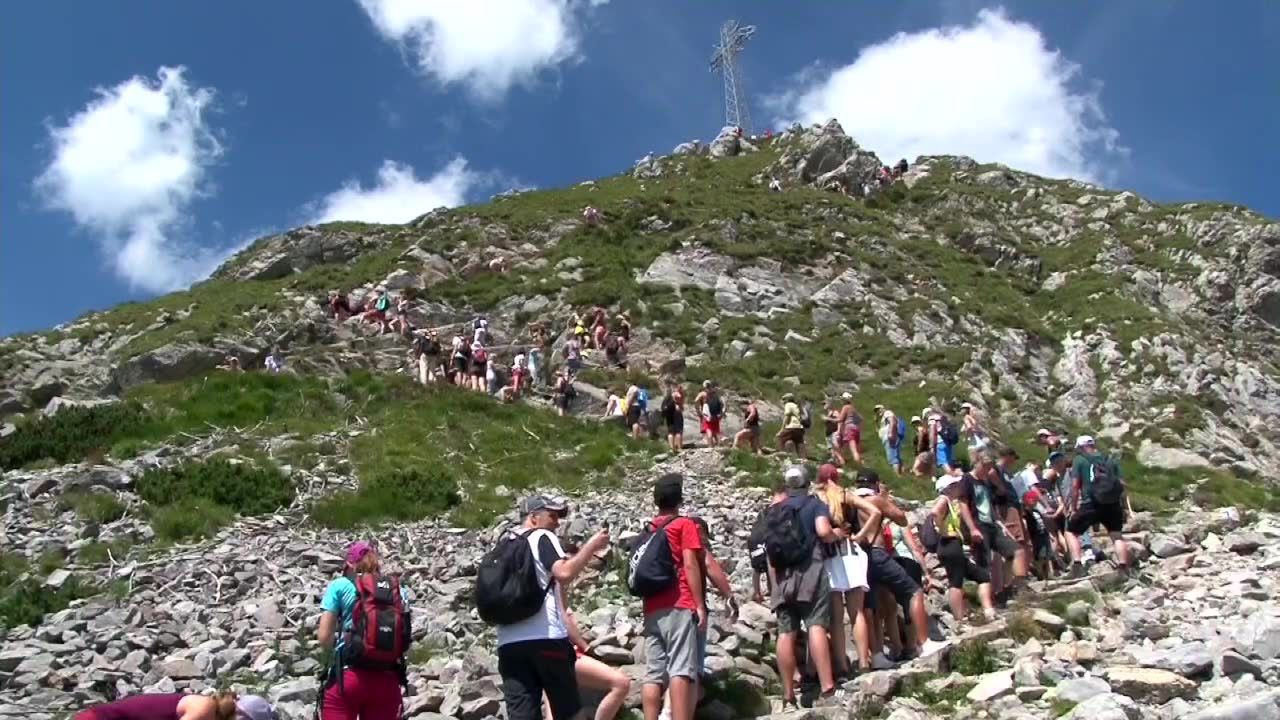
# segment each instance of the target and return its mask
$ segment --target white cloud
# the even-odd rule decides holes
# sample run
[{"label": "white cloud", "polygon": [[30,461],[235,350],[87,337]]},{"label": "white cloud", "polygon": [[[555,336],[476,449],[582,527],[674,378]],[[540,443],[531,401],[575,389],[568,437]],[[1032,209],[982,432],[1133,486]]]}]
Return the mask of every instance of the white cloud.
[{"label": "white cloud", "polygon": [[208,274],[225,254],[211,251],[181,237],[189,204],[203,193],[208,169],[222,153],[222,146],[204,118],[214,99],[214,90],[188,85],[182,67],[160,67],[157,79],[135,76],[111,88],[98,88],[97,97],[63,124],[50,126],[51,161],[34,183],[48,207],[69,212],[77,224],[95,234],[111,260],[114,272],[134,287],[154,292],[176,290]]},{"label": "white cloud", "polygon": [[962,154],[1049,176],[1097,179],[1107,174],[1108,161],[1124,154],[1116,131],[1106,124],[1096,84],[1080,89],[1079,67],[1046,45],[1046,39],[1033,25],[1009,19],[1002,10],[982,10],[972,24],[897,35],[862,50],[853,63],[830,71],[811,67],[797,76],[796,89],[767,100],[783,125],[795,120],[807,124],[835,117],[860,144],[878,153],[885,162],[927,154]]},{"label": "white cloud", "polygon": [[[403,49],[424,75],[443,85],[462,84],[478,98],[487,101],[497,100],[515,85],[530,85],[539,74],[577,57],[579,44],[579,16],[586,6],[579,0],[486,0],[480,3],[457,0],[357,0],[380,34]],[[591,8],[608,0],[589,0]]]},{"label": "white cloud", "polygon": [[313,206],[309,223],[322,223],[342,220],[387,223],[404,223],[441,206],[452,207],[462,204],[471,189],[490,182],[486,175],[468,170],[466,160],[458,156],[434,175],[424,180],[418,180],[412,167],[386,159],[378,172],[377,183],[367,189],[355,180],[349,180],[339,189],[329,194]]}]

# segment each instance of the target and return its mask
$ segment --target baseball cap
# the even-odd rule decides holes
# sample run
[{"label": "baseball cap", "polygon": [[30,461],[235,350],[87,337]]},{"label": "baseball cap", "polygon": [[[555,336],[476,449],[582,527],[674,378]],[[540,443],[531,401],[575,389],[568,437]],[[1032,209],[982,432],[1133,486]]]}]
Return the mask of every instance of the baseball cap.
[{"label": "baseball cap", "polygon": [[803,466],[794,465],[787,468],[784,473],[784,479],[788,487],[794,489],[802,489],[808,486],[809,482]]},{"label": "baseball cap", "polygon": [[795,397],[793,393],[788,392],[781,395],[781,399],[785,401],[789,400],[793,400]]},{"label": "baseball cap", "polygon": [[1049,454],[1048,459],[1048,463],[1053,463],[1060,459],[1065,459],[1065,453],[1061,451],[1054,451]]},{"label": "baseball cap", "polygon": [[1078,449],[1095,445],[1094,437],[1087,435],[1081,435],[1076,439],[1075,446]]},{"label": "baseball cap", "polygon": [[827,482],[839,478],[839,470],[834,464],[826,463],[819,468],[818,475],[819,482]]},{"label": "baseball cap", "polygon": [[859,470],[856,476],[856,483],[860,486],[866,487],[870,486],[879,485],[880,479],[877,472],[868,468],[864,468]]},{"label": "baseball cap", "polygon": [[236,702],[236,720],[277,720],[279,716],[266,699],[256,695],[239,696]]},{"label": "baseball cap", "polygon": [[522,515],[526,515],[541,511],[548,511],[556,513],[560,517],[564,517],[568,515],[569,509],[566,504],[541,495],[528,496],[520,502],[520,510]]},{"label": "baseball cap", "polygon": [[1048,429],[1042,428],[1036,431],[1036,436],[1039,437],[1047,436],[1053,434]]},{"label": "baseball cap", "polygon": [[362,540],[354,542],[348,546],[346,557],[346,562],[350,565],[356,565],[367,555],[372,552],[375,552],[376,548],[372,542]]},{"label": "baseball cap", "polygon": [[846,391],[841,394],[841,398],[847,400],[851,400],[853,397],[851,393]]},{"label": "baseball cap", "polygon": [[965,409],[973,409],[973,407],[972,403],[968,402],[965,402],[961,403],[960,408]]},{"label": "baseball cap", "polygon": [[936,491],[941,495],[949,488],[959,483],[961,480],[953,476],[945,475],[936,479],[935,485]]},{"label": "baseball cap", "polygon": [[918,424],[922,421],[920,415],[915,415],[910,418],[910,424]]}]

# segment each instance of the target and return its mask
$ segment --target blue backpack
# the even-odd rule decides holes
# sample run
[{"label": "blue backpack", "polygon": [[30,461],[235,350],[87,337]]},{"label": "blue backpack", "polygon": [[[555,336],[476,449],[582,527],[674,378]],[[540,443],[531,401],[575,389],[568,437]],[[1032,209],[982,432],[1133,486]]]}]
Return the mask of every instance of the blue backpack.
[{"label": "blue backpack", "polygon": [[906,439],[908,431],[907,421],[899,416],[897,419],[897,436],[895,446],[900,444]]},{"label": "blue backpack", "polygon": [[646,389],[640,388],[636,397],[636,403],[641,411],[647,411],[649,396]]}]

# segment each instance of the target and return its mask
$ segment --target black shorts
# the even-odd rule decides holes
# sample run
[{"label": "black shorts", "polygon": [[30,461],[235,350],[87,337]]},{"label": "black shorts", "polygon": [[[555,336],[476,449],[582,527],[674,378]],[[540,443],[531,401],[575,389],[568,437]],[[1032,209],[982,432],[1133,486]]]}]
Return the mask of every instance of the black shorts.
[{"label": "black shorts", "polygon": [[988,567],[994,552],[998,553],[1005,560],[1011,560],[1018,549],[1019,545],[998,529],[995,524],[977,523],[983,537],[983,542],[981,548],[976,548],[975,560],[980,567]]},{"label": "black shorts", "polygon": [[467,365],[467,358],[460,356],[453,356],[453,368],[455,372],[465,372]]},{"label": "black shorts", "polygon": [[668,434],[674,435],[683,434],[684,428],[684,417],[680,414],[665,417],[665,421],[668,429]]},{"label": "black shorts", "polygon": [[1067,523],[1067,530],[1076,535],[1082,534],[1095,525],[1102,524],[1107,531],[1113,533],[1122,531],[1124,522],[1124,509],[1120,504],[1108,505],[1097,505],[1090,503],[1085,503],[1079,508],[1074,516],[1070,517]]},{"label": "black shorts", "polygon": [[790,442],[798,446],[803,445],[805,438],[805,428],[785,428],[779,433],[779,437],[784,444]]},{"label": "black shorts", "polygon": [[551,706],[554,720],[569,720],[582,709],[575,672],[576,654],[573,645],[567,640],[532,640],[507,644],[498,648],[498,665],[508,720],[542,720],[542,701],[544,691]]},{"label": "black shorts", "polygon": [[567,410],[569,407],[569,396],[565,393],[559,393],[555,395],[555,405],[560,408]]},{"label": "black shorts", "polygon": [[640,423],[641,414],[641,409],[637,406],[633,406],[628,408],[626,415],[626,426],[629,428]]},{"label": "black shorts", "polygon": [[914,558],[904,557],[899,555],[895,557],[897,561],[907,573],[910,578],[918,585],[923,586],[923,580],[924,576],[922,567]]},{"label": "black shorts", "polygon": [[470,371],[471,375],[478,378],[483,378],[486,374],[486,363],[480,362],[475,362]]},{"label": "black shorts", "polygon": [[914,581],[895,557],[879,546],[873,546],[868,553],[868,582],[872,591],[868,596],[874,595],[881,588],[890,591],[900,606],[908,608],[915,594],[921,591],[921,585]]},{"label": "black shorts", "polygon": [[948,580],[948,586],[953,589],[962,588],[966,579],[983,585],[990,582],[990,576],[988,571],[969,560],[965,553],[964,545],[957,537],[941,538],[937,556],[946,572]]}]

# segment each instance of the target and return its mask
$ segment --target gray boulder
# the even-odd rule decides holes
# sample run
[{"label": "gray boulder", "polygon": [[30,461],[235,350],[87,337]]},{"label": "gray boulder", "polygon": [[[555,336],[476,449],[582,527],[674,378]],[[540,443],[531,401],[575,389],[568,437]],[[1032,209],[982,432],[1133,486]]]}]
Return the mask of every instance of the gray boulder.
[{"label": "gray boulder", "polygon": [[242,346],[223,349],[188,343],[172,343],[124,361],[114,369],[112,379],[113,389],[120,391],[149,382],[171,382],[214,370],[230,354],[240,358],[242,366],[248,368],[262,356],[262,352]]}]

